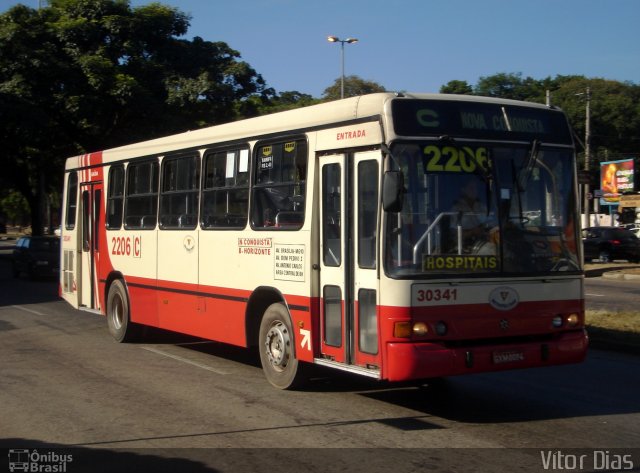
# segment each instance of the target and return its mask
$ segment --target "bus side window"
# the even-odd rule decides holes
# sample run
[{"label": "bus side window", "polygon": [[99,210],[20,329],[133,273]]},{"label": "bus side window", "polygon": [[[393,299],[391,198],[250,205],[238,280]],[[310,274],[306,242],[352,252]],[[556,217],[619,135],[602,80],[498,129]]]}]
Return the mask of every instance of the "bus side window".
[{"label": "bus side window", "polygon": [[295,141],[279,142],[257,147],[255,163],[255,178],[252,190],[252,199],[251,222],[253,228],[285,229],[294,230],[300,229],[304,223],[304,216],[307,164],[308,157],[306,140],[296,140]]},{"label": "bus side window", "polygon": [[[199,158],[196,154],[192,156],[168,157],[162,161],[162,173],[160,200],[160,229],[195,229],[197,221],[199,190]],[[150,227],[155,226],[155,222],[150,222]]]},{"label": "bus side window", "polygon": [[69,173],[67,188],[67,202],[65,214],[65,226],[67,230],[72,230],[75,228],[76,218],[77,203],[78,183],[78,179],[76,171]]},{"label": "bus side window", "polygon": [[158,189],[158,164],[157,160],[147,161],[132,163],[127,166],[125,207],[124,216],[126,229],[152,229],[156,227],[157,217]]},{"label": "bus side window", "polygon": [[205,157],[204,167],[201,224],[204,229],[218,228],[223,229],[242,229],[246,226],[248,210],[249,182],[249,150],[247,146],[239,149],[232,149],[207,153]]},{"label": "bus side window", "polygon": [[113,165],[109,171],[109,177],[107,201],[107,206],[106,227],[111,230],[116,229],[120,229],[122,225],[123,215],[124,191],[124,179],[125,173],[123,165]]}]

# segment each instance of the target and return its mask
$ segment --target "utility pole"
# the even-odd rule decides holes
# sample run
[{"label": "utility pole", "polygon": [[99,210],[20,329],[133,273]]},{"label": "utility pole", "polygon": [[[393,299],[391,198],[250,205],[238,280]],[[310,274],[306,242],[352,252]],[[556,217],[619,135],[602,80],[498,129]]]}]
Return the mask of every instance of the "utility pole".
[{"label": "utility pole", "polygon": [[[591,96],[590,87],[586,87],[586,92],[585,129],[585,157],[584,170],[588,173],[590,169],[590,156],[591,152],[590,147],[591,134],[590,111],[590,104]],[[588,183],[584,186],[584,206],[586,221],[586,226],[590,226],[590,220],[589,197],[590,187]]]}]

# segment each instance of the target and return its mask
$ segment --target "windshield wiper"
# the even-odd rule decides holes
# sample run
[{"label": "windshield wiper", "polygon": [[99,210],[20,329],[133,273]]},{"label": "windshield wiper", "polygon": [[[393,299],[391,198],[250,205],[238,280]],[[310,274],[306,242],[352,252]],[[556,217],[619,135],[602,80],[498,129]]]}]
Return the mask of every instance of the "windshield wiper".
[{"label": "windshield wiper", "polygon": [[533,170],[537,165],[539,157],[540,146],[540,142],[538,139],[534,139],[532,142],[528,158],[526,164],[522,169],[519,175],[517,182],[519,192],[524,192],[527,184],[531,177]]}]

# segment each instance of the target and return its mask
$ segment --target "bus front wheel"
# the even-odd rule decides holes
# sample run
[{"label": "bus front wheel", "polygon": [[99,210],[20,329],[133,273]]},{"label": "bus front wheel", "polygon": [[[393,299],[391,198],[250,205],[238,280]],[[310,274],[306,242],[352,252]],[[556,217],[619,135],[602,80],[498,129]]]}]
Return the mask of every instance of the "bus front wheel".
[{"label": "bus front wheel", "polygon": [[109,331],[115,340],[120,343],[133,341],[136,337],[137,333],[137,326],[130,321],[129,304],[127,293],[124,285],[121,280],[115,280],[111,285],[108,292],[106,312],[107,318],[107,322]]},{"label": "bus front wheel", "polygon": [[259,350],[262,367],[268,381],[274,386],[280,389],[291,389],[297,386],[303,381],[302,366],[295,357],[294,348],[294,337],[291,320],[287,308],[281,303],[274,303],[268,307],[263,316],[261,321],[259,335]]}]

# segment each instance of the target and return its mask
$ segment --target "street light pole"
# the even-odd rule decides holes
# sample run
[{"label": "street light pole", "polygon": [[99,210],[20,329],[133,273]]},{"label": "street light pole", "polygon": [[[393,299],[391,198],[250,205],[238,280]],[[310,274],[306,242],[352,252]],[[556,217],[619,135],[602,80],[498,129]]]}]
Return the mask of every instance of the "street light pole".
[{"label": "street light pole", "polygon": [[350,44],[358,42],[358,39],[354,38],[349,38],[342,40],[335,36],[328,36],[327,41],[334,43],[341,43],[341,99],[345,98],[344,97],[344,91],[345,69],[345,64],[344,45],[345,43]]}]

